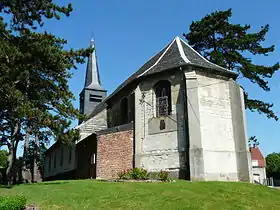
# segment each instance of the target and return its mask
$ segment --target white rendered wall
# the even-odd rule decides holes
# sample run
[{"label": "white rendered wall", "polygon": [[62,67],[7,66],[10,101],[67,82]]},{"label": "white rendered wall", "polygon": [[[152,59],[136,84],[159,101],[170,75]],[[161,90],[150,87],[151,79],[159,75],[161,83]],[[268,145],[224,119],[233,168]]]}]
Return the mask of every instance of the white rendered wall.
[{"label": "white rendered wall", "polygon": [[204,160],[204,171],[206,180],[225,180],[238,181],[236,157],[235,142],[233,132],[233,126],[231,108],[231,104],[229,88],[229,81],[222,78],[217,78],[204,74],[197,73],[198,85],[198,96],[200,116],[201,134],[201,138]]},{"label": "white rendered wall", "polygon": [[258,181],[262,184],[267,184],[265,183],[266,175],[266,171],[265,167],[253,167],[252,169],[253,177],[257,177],[260,179],[255,181]]}]

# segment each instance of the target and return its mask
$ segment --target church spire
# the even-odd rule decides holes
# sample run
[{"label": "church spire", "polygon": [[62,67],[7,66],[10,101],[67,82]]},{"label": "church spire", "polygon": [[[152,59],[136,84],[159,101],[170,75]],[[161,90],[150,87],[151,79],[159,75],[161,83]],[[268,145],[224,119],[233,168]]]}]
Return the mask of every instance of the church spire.
[{"label": "church spire", "polygon": [[[92,38],[90,45],[94,50],[89,56],[88,59],[87,67],[86,71],[85,84],[83,89],[81,93],[80,94],[80,113],[89,116],[98,104],[104,100],[106,98],[107,92],[101,85],[100,79],[97,62],[95,47],[93,39]],[[79,120],[79,124],[83,121]]]},{"label": "church spire", "polygon": [[87,67],[86,71],[86,75],[84,88],[88,89],[99,90],[104,90],[101,86],[100,78],[99,73],[97,61],[96,54],[96,50],[94,42],[93,38],[92,40],[91,38],[90,47],[94,49],[94,50],[90,55],[88,59]]}]

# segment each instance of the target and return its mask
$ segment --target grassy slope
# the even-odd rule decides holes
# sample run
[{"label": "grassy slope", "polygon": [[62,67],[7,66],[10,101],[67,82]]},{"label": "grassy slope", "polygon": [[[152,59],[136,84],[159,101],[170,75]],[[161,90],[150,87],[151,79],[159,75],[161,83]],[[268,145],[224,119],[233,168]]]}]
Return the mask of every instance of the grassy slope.
[{"label": "grassy slope", "polygon": [[179,181],[175,183],[107,183],[88,180],[80,180],[78,181],[47,182],[38,184],[22,185],[16,186],[11,189],[0,188],[0,195],[13,194],[22,194],[26,196],[29,203],[35,203],[40,206],[40,209],[214,209],[271,209],[280,209],[280,190],[255,185],[240,183],[212,182],[196,182],[192,183],[183,181]]}]

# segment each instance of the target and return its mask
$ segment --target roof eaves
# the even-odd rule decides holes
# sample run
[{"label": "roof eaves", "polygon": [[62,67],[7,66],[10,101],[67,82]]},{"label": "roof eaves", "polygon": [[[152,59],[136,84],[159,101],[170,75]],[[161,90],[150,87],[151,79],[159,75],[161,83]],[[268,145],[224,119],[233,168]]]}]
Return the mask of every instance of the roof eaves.
[{"label": "roof eaves", "polygon": [[[175,41],[176,43],[181,57],[186,64],[176,66],[173,68],[179,67],[190,66],[194,66],[199,67],[205,69],[210,69],[225,75],[232,77],[236,79],[238,76],[238,74],[234,72],[215,64],[210,62],[196,51],[187,43],[184,40],[177,36],[178,37],[174,38],[166,48],[159,58],[157,59],[155,63],[145,70],[145,69],[138,75],[137,76],[138,72],[141,68],[127,79],[118,87],[94,109],[90,115],[90,117],[91,117],[103,110],[107,105],[108,100],[109,100],[115,95],[128,85],[132,83],[132,82],[136,82],[140,77],[146,76],[148,72],[152,69],[161,61],[164,56],[168,51]],[[209,66],[214,66],[217,68],[210,68],[212,67],[207,68],[204,66],[197,64],[192,63],[187,57],[182,47],[182,43],[180,42],[182,42],[189,48],[206,62],[210,64]],[[165,69],[162,69],[162,71],[169,69],[169,68]],[[152,58],[148,60],[148,61],[152,59],[154,56]]]},{"label": "roof eaves", "polygon": [[232,71],[226,71],[215,68],[208,68],[204,66],[197,64],[190,63],[189,65],[188,63],[188,66],[192,66],[202,68],[208,70],[212,70],[216,72],[218,72],[223,75],[225,75],[232,78],[236,79],[238,76],[239,75]]},{"label": "roof eaves", "polygon": [[94,131],[87,136],[83,138],[81,138],[77,141],[76,141],[75,145],[76,143],[76,145],[88,138],[94,135],[96,135],[96,133],[98,132]]},{"label": "roof eaves", "polygon": [[47,149],[45,153],[46,155],[54,149],[59,143],[58,141],[54,141],[56,142],[52,144],[52,146]]},{"label": "roof eaves", "polygon": [[168,51],[172,45],[176,40],[176,38],[174,39],[173,40],[168,46],[164,52],[154,64],[146,70],[136,77],[138,78],[144,75],[150,70],[156,66]]},{"label": "roof eaves", "polygon": [[206,62],[217,67],[219,70],[220,68],[222,72],[223,71],[227,72],[231,74],[234,74],[238,76],[238,74],[230,70],[220,66],[209,61],[195,50],[184,40],[179,37],[178,37],[185,45],[200,57]]}]

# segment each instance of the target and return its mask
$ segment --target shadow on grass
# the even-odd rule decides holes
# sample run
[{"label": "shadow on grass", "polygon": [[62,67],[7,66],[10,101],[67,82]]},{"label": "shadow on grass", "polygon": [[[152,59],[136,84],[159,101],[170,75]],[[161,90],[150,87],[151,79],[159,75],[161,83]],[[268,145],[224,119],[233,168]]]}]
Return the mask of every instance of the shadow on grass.
[{"label": "shadow on grass", "polygon": [[50,182],[47,181],[45,182],[41,182],[35,183],[33,184],[40,185],[54,185],[67,184],[71,182],[68,181],[60,181],[62,182],[57,181],[53,182],[54,181],[48,181]]},{"label": "shadow on grass", "polygon": [[48,181],[50,182],[45,182],[29,183],[22,183],[10,185],[5,185],[1,184],[3,185],[0,184],[0,189],[10,189],[14,187],[14,186],[23,185],[54,185],[67,184],[71,182],[67,181],[63,181],[59,182],[55,181],[56,182]]},{"label": "shadow on grass", "polygon": [[9,185],[11,186],[5,185],[0,185],[0,190],[1,188],[4,189],[10,189],[15,185]]},{"label": "shadow on grass", "polygon": [[2,188],[6,189],[10,189],[14,187],[15,186],[21,185],[18,183],[15,184],[8,185],[2,184],[0,184],[0,190],[1,188],[4,189]]}]

